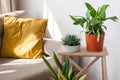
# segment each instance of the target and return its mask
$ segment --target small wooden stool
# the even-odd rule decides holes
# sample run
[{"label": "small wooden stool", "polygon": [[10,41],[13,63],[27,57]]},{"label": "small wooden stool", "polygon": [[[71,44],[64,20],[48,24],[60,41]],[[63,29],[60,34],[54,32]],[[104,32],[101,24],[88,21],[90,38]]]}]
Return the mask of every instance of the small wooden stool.
[{"label": "small wooden stool", "polygon": [[[75,68],[79,70],[79,71],[76,75],[77,80],[82,74],[87,74],[87,76],[88,80],[92,80],[92,79],[86,71],[98,60],[101,58],[102,72],[102,80],[107,80],[107,74],[106,61],[106,57],[108,54],[107,50],[104,46],[103,51],[99,52],[88,52],[85,47],[86,46],[81,46],[80,48],[80,52],[76,52],[70,53],[61,51],[57,54],[61,57],[61,62],[63,65],[64,61],[64,57],[66,56],[70,56],[70,63],[75,67],[77,67]],[[77,56],[84,57],[95,57],[90,63],[83,68],[81,68],[79,64],[74,61],[71,57],[75,57],[75,56],[79,57]]]}]

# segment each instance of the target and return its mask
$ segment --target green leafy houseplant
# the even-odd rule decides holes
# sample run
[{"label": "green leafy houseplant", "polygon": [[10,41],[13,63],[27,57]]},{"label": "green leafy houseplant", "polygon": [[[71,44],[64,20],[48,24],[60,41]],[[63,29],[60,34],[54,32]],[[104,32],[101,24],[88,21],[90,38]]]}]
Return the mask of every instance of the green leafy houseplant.
[{"label": "green leafy houseplant", "polygon": [[84,27],[86,34],[85,32],[86,40],[87,49],[88,51],[97,52],[102,51],[103,47],[104,38],[105,32],[104,30],[108,29],[107,28],[104,24],[104,22],[108,20],[117,21],[118,18],[115,16],[110,17],[106,17],[106,9],[107,9],[109,5],[107,4],[103,5],[96,10],[91,4],[87,3],[85,3],[85,4],[87,8],[86,16],[85,17],[83,16],[74,16],[70,15],[70,18],[75,22],[72,24],[76,25],[80,25],[83,29]]},{"label": "green leafy houseplant", "polygon": [[80,39],[77,35],[69,34],[67,35],[65,35],[62,39],[62,41],[64,45],[73,46],[80,45]]},{"label": "green leafy houseplant", "polygon": [[97,35],[97,41],[99,41],[100,37],[101,34],[105,34],[105,33],[104,29],[108,29],[107,28],[104,24],[105,21],[109,19],[113,21],[117,21],[118,18],[115,16],[110,17],[106,17],[106,9],[107,9],[109,5],[107,4],[104,5],[100,7],[96,10],[95,9],[95,8],[88,3],[85,3],[85,4],[87,8],[88,9],[86,13],[86,17],[82,16],[74,16],[70,15],[71,19],[75,22],[72,24],[76,25],[80,25],[81,27],[86,29],[86,34],[87,32],[90,36],[90,34],[94,34]]},{"label": "green leafy houseplant", "polygon": [[[45,63],[47,66],[49,71],[52,75],[53,77],[49,79],[52,80],[76,80],[75,75],[75,70],[71,69],[73,68],[71,66],[70,68],[69,57],[67,57],[66,56],[64,65],[61,64],[58,58],[55,53],[53,53],[53,57],[56,64],[60,70],[58,73],[56,73],[49,63],[44,57],[42,58]],[[79,80],[84,80],[86,76],[87,75],[83,75]]]}]

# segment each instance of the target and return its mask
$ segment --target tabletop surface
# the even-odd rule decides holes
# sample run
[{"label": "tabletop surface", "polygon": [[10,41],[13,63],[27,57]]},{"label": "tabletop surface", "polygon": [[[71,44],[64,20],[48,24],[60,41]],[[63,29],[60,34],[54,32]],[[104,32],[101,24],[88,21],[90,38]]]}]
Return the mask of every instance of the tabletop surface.
[{"label": "tabletop surface", "polygon": [[71,52],[66,52],[62,51],[62,50],[58,52],[58,55],[63,56],[83,56],[88,57],[101,56],[107,56],[108,54],[106,47],[103,48],[103,51],[99,52],[91,52],[87,51],[85,46],[81,46],[80,49],[80,51],[78,52],[73,52],[69,53]]}]

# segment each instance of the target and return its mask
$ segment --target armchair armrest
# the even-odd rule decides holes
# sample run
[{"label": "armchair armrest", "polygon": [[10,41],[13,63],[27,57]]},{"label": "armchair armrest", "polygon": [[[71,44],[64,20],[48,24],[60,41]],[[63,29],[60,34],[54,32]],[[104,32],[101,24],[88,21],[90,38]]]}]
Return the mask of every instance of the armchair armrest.
[{"label": "armchair armrest", "polygon": [[53,52],[57,53],[61,48],[61,44],[60,41],[54,40],[55,39],[44,38],[44,52],[49,55],[50,55],[51,57]]}]

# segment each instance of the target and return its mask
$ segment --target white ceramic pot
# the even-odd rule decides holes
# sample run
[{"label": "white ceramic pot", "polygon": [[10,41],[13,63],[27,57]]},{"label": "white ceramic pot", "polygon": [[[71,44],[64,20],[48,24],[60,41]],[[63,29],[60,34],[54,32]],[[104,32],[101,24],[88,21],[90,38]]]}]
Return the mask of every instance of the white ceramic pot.
[{"label": "white ceramic pot", "polygon": [[72,46],[62,45],[62,50],[65,52],[76,52],[80,51],[80,45],[74,46]]}]

